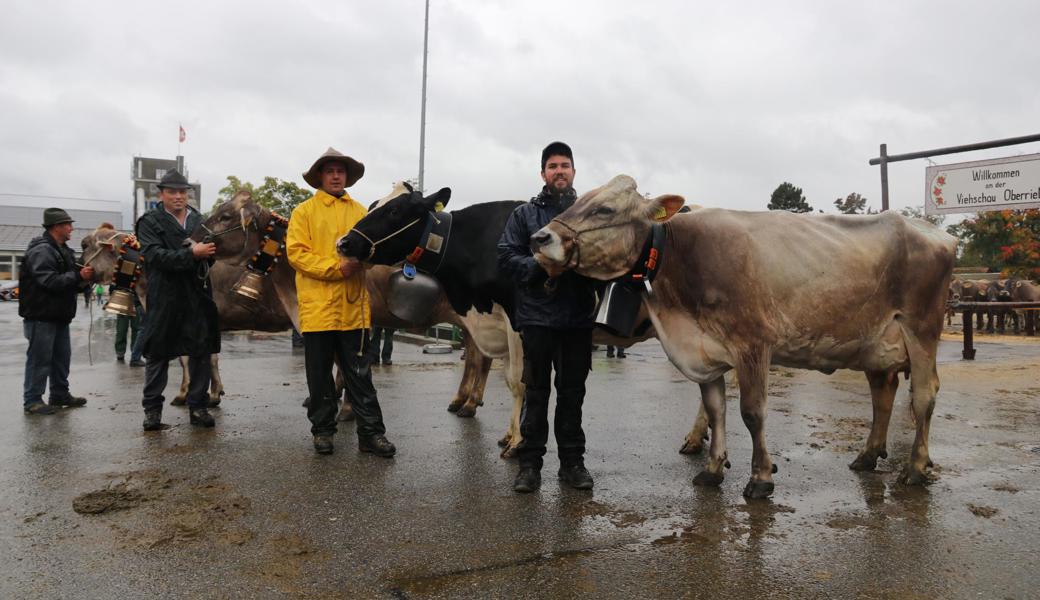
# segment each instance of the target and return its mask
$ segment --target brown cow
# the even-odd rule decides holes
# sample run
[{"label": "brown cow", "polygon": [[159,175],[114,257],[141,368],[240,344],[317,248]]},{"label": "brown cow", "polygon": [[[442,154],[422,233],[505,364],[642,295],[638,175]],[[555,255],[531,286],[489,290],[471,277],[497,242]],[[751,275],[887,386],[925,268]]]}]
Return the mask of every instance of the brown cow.
[{"label": "brown cow", "polygon": [[[376,266],[366,270],[366,288],[369,295],[373,325],[398,329],[423,329],[439,323],[452,323],[463,331],[466,350],[463,376],[457,392],[447,409],[461,417],[472,417],[481,404],[492,358],[507,358],[506,382],[514,398],[514,408],[509,428],[500,443],[504,447],[503,456],[512,456],[520,440],[518,398],[522,398],[521,377],[522,363],[508,358],[518,355],[516,351],[520,344],[517,334],[513,332],[504,313],[499,309],[487,315],[472,311],[464,317],[454,312],[443,293],[431,311],[428,322],[414,323],[399,319],[390,313],[387,294],[389,277],[396,269]],[[217,264],[226,263],[243,267],[260,246],[260,231],[265,229],[271,216],[271,212],[254,202],[249,192],[239,192],[229,201],[217,206],[193,237],[200,239],[209,232],[217,246]],[[295,272],[286,260],[279,260],[266,280],[271,280],[280,301],[295,320],[297,314]]]},{"label": "brown cow", "polygon": [[752,473],[743,495],[762,498],[772,494],[775,467],[766,449],[764,424],[769,364],[831,372],[840,368],[865,371],[871,390],[875,418],[865,447],[850,468],[871,471],[886,453],[887,429],[900,372],[910,371],[917,433],[909,459],[899,481],[916,485],[929,481],[928,433],[938,385],[936,355],[956,247],[955,239],[930,224],[889,212],[871,216],[806,216],[781,211],[753,213],[708,208],[672,218],[685,200],[672,194],[645,201],[632,178],[623,175],[586,194],[550,224],[531,237],[537,260],[553,275],[568,269],[602,280],[619,278],[632,270],[656,221],[663,226],[660,264],[649,295],[644,300],[666,355],[685,376],[702,384],[703,399],[712,432],[708,464],[694,483],[716,485],[722,482],[726,462],[724,372],[735,368],[739,381],[741,414],[753,440]]}]

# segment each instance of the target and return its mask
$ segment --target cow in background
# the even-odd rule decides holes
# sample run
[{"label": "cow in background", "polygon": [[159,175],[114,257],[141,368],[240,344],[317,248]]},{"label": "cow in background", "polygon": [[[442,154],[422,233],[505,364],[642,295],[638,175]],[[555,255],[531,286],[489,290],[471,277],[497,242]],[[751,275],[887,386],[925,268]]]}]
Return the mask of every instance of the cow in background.
[{"label": "cow in background", "polygon": [[832,372],[840,368],[865,371],[871,392],[875,418],[865,448],[849,467],[856,470],[873,470],[879,458],[886,458],[887,430],[900,372],[910,371],[916,434],[910,457],[898,480],[906,484],[921,484],[930,481],[928,438],[938,384],[936,357],[957,240],[927,222],[889,212],[868,216],[809,216],[777,211],[753,213],[716,209],[703,209],[675,217],[684,200],[672,194],[644,200],[632,178],[622,175],[588,193],[531,238],[536,259],[552,276],[570,268],[595,279],[612,280],[631,272],[655,225],[664,228],[658,271],[645,303],[667,357],[686,377],[701,384],[712,433],[708,465],[693,481],[704,486],[721,484],[726,466],[724,373],[735,368],[739,379],[741,416],[753,439],[751,477],[743,492],[748,498],[768,497],[774,489],[772,474],[777,470],[764,443],[768,375],[770,364]]},{"label": "cow in background", "polygon": [[[372,323],[378,326],[397,329],[424,329],[439,323],[450,323],[462,329],[465,352],[464,372],[457,391],[447,409],[460,417],[474,417],[478,406],[483,405],[483,396],[493,357],[508,357],[510,351],[509,330],[505,315],[500,312],[462,317],[453,310],[443,295],[432,308],[428,322],[416,323],[402,320],[389,312],[388,279],[396,271],[387,266],[366,270],[366,289],[369,295]],[[235,265],[239,274],[259,248],[262,234],[272,216],[270,211],[256,203],[248,192],[239,192],[230,201],[217,205],[192,238],[199,240],[208,235],[217,247],[217,264]],[[265,280],[264,298],[276,298],[298,329],[298,313],[295,272],[286,260],[279,260]],[[519,431],[511,428],[505,437],[519,440]],[[507,380],[519,381],[519,372],[510,374],[507,368]]]}]

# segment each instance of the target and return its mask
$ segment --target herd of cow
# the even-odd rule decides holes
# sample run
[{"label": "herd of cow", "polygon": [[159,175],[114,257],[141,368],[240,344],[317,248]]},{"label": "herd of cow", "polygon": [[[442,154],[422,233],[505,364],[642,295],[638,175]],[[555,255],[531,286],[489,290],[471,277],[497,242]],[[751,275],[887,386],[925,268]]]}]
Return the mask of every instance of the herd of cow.
[{"label": "herd of cow", "polygon": [[[963,280],[955,278],[950,282],[949,293],[951,304],[959,302],[1040,302],[1040,286],[1028,280],[1014,278],[998,280]],[[1006,333],[1006,322],[1011,320],[1014,334],[1020,333],[1020,324],[1025,322],[1026,316],[1022,310],[1000,307],[987,307],[976,312],[975,329],[989,333]],[[947,315],[947,324],[951,323],[954,310],[950,309]]]},{"label": "herd of cow", "polygon": [[[911,485],[929,482],[928,433],[939,384],[935,360],[952,274],[956,241],[931,224],[889,212],[867,216],[798,215],[784,212],[753,213],[705,208],[678,214],[684,199],[671,195],[646,200],[630,177],[620,176],[585,195],[531,239],[536,258],[552,277],[570,269],[605,282],[638,272],[648,276],[636,320],[645,324],[637,337],[617,338],[597,330],[597,341],[623,346],[656,337],[676,368],[700,387],[702,403],[681,452],[698,453],[710,438],[708,459],[693,483],[720,486],[729,463],[725,439],[725,372],[735,369],[740,390],[739,412],[753,439],[750,480],[743,490],[746,497],[770,496],[776,467],[765,445],[766,388],[770,364],[832,372],[841,368],[865,371],[872,397],[873,421],[865,447],[849,467],[869,471],[886,456],[887,430],[901,373],[911,378],[911,407],[916,429],[915,440],[899,480]],[[365,273],[374,324],[412,329],[446,321],[462,328],[467,349],[463,378],[449,408],[460,416],[473,416],[482,398],[492,358],[506,358],[505,377],[513,398],[513,416],[502,444],[508,457],[519,441],[518,418],[523,394],[521,341],[509,325],[516,284],[498,270],[496,246],[505,222],[519,202],[488,202],[451,212],[451,233],[442,247],[434,276],[444,291],[424,323],[405,323],[388,311],[387,280],[402,262],[423,245],[427,221],[451,198],[448,188],[426,197],[401,183],[336,244],[340,255],[370,264]],[[217,260],[211,275],[224,329],[284,330],[297,319],[293,270],[283,259],[265,279],[262,300],[254,302],[234,297],[230,288],[257,250],[271,214],[243,192],[215,208],[195,238],[216,234]],[[84,249],[102,249],[94,263],[99,278],[110,278],[124,235],[101,228],[83,240]],[[638,262],[651,244],[658,264],[652,271]]]}]

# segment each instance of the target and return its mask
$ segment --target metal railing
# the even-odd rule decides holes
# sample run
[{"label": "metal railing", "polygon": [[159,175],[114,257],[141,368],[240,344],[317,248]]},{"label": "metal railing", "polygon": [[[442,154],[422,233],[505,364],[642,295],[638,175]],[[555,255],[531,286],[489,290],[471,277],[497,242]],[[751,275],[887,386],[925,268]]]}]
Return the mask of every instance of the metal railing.
[{"label": "metal railing", "polygon": [[[1036,311],[1040,310],[1040,302],[959,302],[949,305],[949,309],[962,312],[963,334],[963,342],[962,359],[967,360],[974,360],[976,351],[973,345],[974,341],[974,318],[977,311],[987,310],[991,308],[995,308],[1025,311],[1025,334],[1031,336],[1036,335]],[[1000,314],[997,319],[1003,319],[1004,315]]]}]

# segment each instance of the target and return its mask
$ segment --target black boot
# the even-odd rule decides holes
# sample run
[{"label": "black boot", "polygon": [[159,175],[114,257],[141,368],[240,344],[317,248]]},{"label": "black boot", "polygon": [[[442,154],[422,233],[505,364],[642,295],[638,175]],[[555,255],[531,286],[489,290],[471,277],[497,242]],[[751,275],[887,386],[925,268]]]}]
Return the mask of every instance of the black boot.
[{"label": "black boot", "polygon": [[617,350],[617,358],[622,359],[627,357],[627,355],[624,350],[624,349],[619,347]]},{"label": "black boot", "polygon": [[319,454],[332,454],[334,450],[333,437],[329,435],[315,435],[313,439],[313,444],[315,451]]},{"label": "black boot", "polygon": [[58,397],[51,397],[49,401],[49,405],[56,407],[83,407],[87,402],[86,398],[69,395],[70,396]]},{"label": "black boot", "polygon": [[367,439],[359,439],[359,451],[372,453],[378,456],[388,458],[393,456],[396,452],[396,447],[391,443],[387,439],[384,435],[377,434]]},{"label": "black boot", "polygon": [[540,489],[541,479],[539,470],[532,467],[522,467],[515,478],[513,486],[514,491],[520,493],[529,493]]},{"label": "black boot", "polygon": [[143,429],[146,431],[154,431],[161,430],[163,427],[161,421],[161,415],[162,413],[161,409],[151,409],[145,411],[145,418],[143,424]]},{"label": "black boot", "polygon": [[566,465],[561,465],[558,475],[560,479],[569,486],[575,489],[582,490],[589,490],[593,488],[594,482],[592,477],[582,463],[574,463]]},{"label": "black boot", "polygon": [[189,410],[189,419],[191,424],[197,426],[210,428],[215,426],[215,421],[206,407],[201,407],[197,408],[193,408]]}]

